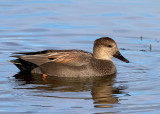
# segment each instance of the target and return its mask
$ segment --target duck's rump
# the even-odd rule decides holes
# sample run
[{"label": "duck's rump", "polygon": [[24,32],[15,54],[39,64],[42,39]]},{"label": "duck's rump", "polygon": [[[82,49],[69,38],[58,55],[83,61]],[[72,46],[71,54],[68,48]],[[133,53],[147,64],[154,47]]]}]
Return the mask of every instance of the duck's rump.
[{"label": "duck's rump", "polygon": [[41,71],[37,65],[30,62],[26,61],[22,59],[17,59],[9,61],[14,64],[20,71],[20,72],[29,73],[33,73],[42,74],[42,72]]}]

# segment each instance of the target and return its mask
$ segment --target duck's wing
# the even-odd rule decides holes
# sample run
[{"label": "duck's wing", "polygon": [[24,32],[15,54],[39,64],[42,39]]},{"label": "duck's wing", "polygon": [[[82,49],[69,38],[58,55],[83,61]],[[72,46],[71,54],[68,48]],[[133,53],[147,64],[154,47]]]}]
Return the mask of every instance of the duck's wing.
[{"label": "duck's wing", "polygon": [[45,63],[52,62],[61,64],[65,64],[73,66],[80,66],[88,63],[90,59],[92,56],[92,54],[88,52],[80,50],[52,50],[46,51],[46,50],[40,53],[38,52],[24,53],[18,53],[20,54],[24,54],[26,55],[18,56],[13,56],[19,58],[37,65],[39,66]]},{"label": "duck's wing", "polygon": [[56,63],[65,64],[73,66],[81,66],[87,64],[90,60],[92,56],[92,55],[91,53],[87,53],[82,51],[75,51],[71,52],[62,52],[54,53],[48,56],[48,59],[50,59],[50,61]]}]

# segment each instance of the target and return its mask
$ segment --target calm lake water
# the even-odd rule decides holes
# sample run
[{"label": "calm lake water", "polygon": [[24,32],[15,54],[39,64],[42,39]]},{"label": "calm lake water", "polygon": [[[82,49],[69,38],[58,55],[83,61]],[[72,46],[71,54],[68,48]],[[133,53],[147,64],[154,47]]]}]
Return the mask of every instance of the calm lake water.
[{"label": "calm lake water", "polygon": [[[2,114],[37,113],[74,113],[78,114],[107,113],[126,114],[130,113],[151,114],[156,114],[160,113],[160,41],[160,0],[120,0],[94,0],[90,1],[82,0],[32,0],[1,0],[0,3],[0,75],[0,113]],[[129,64],[124,63],[114,58],[112,59],[116,65],[118,72],[116,76],[104,78],[93,78],[79,79],[48,77],[44,81],[40,75],[36,75],[18,74],[19,70],[11,63],[7,62],[13,58],[9,57],[15,52],[36,51],[47,49],[80,49],[92,52],[93,42],[96,39],[104,36],[108,36],[113,38],[117,43],[121,52],[130,62]]]}]

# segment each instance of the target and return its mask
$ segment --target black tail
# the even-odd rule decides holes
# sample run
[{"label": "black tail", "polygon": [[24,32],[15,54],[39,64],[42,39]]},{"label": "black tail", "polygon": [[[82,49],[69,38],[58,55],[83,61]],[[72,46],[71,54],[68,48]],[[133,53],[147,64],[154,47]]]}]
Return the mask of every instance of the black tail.
[{"label": "black tail", "polygon": [[21,72],[26,72],[30,73],[33,69],[37,68],[38,66],[34,64],[21,59],[17,59],[9,61],[14,64],[18,69],[20,69]]}]

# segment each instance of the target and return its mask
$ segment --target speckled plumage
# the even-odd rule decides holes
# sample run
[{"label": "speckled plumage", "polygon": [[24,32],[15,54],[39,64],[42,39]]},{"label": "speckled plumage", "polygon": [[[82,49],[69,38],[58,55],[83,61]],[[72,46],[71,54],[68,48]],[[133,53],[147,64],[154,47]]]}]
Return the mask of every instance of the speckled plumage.
[{"label": "speckled plumage", "polygon": [[114,64],[111,59],[113,56],[120,59],[125,62],[130,62],[122,56],[118,50],[118,48],[114,40],[108,37],[98,38],[94,43],[93,54],[89,52],[81,50],[46,50],[37,52],[21,53],[17,53],[23,55],[18,55],[12,56],[18,58],[18,59],[10,61],[13,63],[23,72],[28,72],[42,74],[46,74],[51,76],[68,77],[74,77],[95,76],[103,76],[115,74],[117,70]]}]

